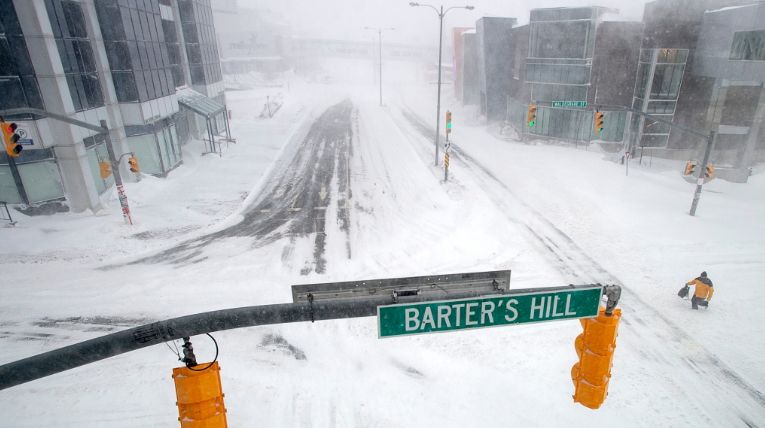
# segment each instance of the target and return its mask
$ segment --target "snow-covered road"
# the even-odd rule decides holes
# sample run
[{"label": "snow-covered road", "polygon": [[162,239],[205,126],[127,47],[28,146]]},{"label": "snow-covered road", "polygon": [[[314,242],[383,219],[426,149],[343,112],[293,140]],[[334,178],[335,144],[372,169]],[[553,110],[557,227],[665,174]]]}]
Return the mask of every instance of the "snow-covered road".
[{"label": "snow-covered road", "polygon": [[[268,167],[256,171],[244,190],[253,190],[236,215],[206,227],[177,218],[173,228],[194,227],[178,239],[140,251],[124,227],[111,225],[126,237],[121,258],[5,263],[6,279],[0,291],[0,364],[147,321],[220,308],[290,301],[290,284],[512,268],[512,288],[566,285],[570,283],[618,282],[627,288],[622,298],[623,318],[608,400],[596,413],[573,403],[569,371],[576,358],[573,342],[581,327],[572,321],[382,340],[377,339],[375,318],[369,318],[253,328],[219,333],[221,371],[230,426],[561,426],[765,426],[765,407],[760,390],[765,389],[765,341],[759,333],[765,317],[754,312],[764,303],[756,289],[765,270],[762,224],[752,220],[765,215],[765,202],[752,197],[765,188],[761,173],[747,187],[713,182],[704,194],[697,219],[685,215],[691,194],[675,172],[657,161],[653,169],[636,167],[629,177],[600,153],[545,145],[525,145],[498,138],[482,125],[469,125],[456,107],[452,167],[448,184],[433,163],[432,129],[428,134],[430,91],[413,88],[385,107],[356,91],[348,101],[350,189],[343,190],[341,167],[309,188],[325,205],[323,252],[327,263],[323,275],[314,265],[319,229],[277,235],[256,245],[242,233],[220,236],[194,264],[135,264],[104,270],[98,268],[154,255],[183,241],[261,223],[269,214],[263,204],[294,159],[314,159],[301,149],[304,135],[324,110],[348,96],[342,89],[307,87],[304,96],[291,96],[281,114],[290,119],[269,124],[235,116],[232,123],[239,142],[226,156],[258,157],[248,144],[274,146],[272,179],[259,180]],[[169,374],[176,357],[157,345],[0,392],[2,426],[174,426],[177,416]],[[709,271],[719,290],[708,311],[692,312],[673,292],[703,268]],[[31,254],[36,248],[22,241],[50,226],[26,219],[28,227],[0,230],[2,240]],[[716,257],[691,251],[705,240],[714,241]],[[194,343],[201,360],[213,353],[209,344],[201,337]],[[59,247],[85,245],[59,235]],[[107,253],[109,242],[87,244],[88,248]],[[63,228],[77,216],[61,215],[56,226]],[[264,139],[248,129],[266,130],[279,127]],[[233,104],[248,105],[248,94],[241,93]],[[135,210],[149,216],[160,205]],[[696,232],[702,227],[711,231],[702,239]],[[319,198],[322,182],[329,196]],[[117,208],[108,215],[119,221]],[[351,207],[344,219],[342,207]]]}]

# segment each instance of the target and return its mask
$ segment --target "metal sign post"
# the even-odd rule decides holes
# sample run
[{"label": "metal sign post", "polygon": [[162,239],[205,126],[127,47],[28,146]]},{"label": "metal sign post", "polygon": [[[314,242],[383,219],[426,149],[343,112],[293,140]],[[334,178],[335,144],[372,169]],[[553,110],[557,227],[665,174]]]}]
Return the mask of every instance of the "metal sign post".
[{"label": "metal sign post", "polygon": [[102,120],[101,119],[100,124],[102,128],[106,129],[105,135],[106,137],[106,146],[110,162],[112,166],[112,172],[114,176],[119,200],[124,220],[129,225],[133,224],[126,194],[125,194],[119,166],[119,161],[116,157],[112,146],[112,142],[107,127],[106,121]]},{"label": "metal sign post", "polygon": [[699,169],[697,179],[697,184],[692,203],[690,211],[690,216],[695,216],[696,208],[697,208],[704,182],[704,179],[712,148],[714,144],[717,133],[713,130],[707,138],[707,143],[703,160]]}]

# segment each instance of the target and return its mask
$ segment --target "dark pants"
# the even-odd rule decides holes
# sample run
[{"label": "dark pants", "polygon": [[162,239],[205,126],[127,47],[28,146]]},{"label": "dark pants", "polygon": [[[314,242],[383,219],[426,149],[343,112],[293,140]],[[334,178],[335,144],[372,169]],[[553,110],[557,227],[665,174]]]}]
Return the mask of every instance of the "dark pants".
[{"label": "dark pants", "polygon": [[700,305],[704,307],[708,307],[708,302],[704,299],[695,296],[691,297],[692,309],[698,310],[698,306]]}]

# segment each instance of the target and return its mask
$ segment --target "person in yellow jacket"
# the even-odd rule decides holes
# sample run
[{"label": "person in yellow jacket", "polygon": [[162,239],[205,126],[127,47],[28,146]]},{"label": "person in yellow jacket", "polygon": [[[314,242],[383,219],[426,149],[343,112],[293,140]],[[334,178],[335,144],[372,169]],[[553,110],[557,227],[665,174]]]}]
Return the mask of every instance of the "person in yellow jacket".
[{"label": "person in yellow jacket", "polygon": [[692,309],[698,310],[699,305],[707,307],[714,293],[713,283],[708,277],[706,272],[702,272],[700,276],[686,283],[687,286],[695,285],[694,294],[691,299]]}]

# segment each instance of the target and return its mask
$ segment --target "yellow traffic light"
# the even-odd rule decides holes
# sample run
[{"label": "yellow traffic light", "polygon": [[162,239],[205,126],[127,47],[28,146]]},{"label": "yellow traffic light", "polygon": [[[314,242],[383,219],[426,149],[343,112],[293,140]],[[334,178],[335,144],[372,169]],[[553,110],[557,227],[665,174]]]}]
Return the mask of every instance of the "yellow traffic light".
[{"label": "yellow traffic light", "polygon": [[575,345],[579,360],[572,368],[571,374],[575,389],[573,400],[591,409],[598,409],[604,401],[607,395],[608,384],[610,379],[613,356],[616,345],[617,330],[621,315],[621,309],[615,309],[610,316],[605,314],[605,308],[601,308],[597,317],[593,318],[580,320],[585,331],[576,338]]},{"label": "yellow traffic light", "polygon": [[712,163],[708,163],[706,166],[705,177],[710,179],[714,178],[715,172],[715,168]]},{"label": "yellow traffic light", "polygon": [[601,133],[603,131],[604,127],[604,113],[600,112],[601,111],[596,111],[595,114],[594,124],[594,128],[597,133]]},{"label": "yellow traffic light", "polygon": [[23,148],[18,142],[20,136],[16,133],[17,127],[16,123],[8,123],[0,120],[0,127],[2,130],[2,136],[6,151],[9,157],[18,157]]},{"label": "yellow traffic light", "polygon": [[686,164],[684,171],[684,176],[693,175],[695,171],[696,163],[695,161],[691,161],[689,160]]},{"label": "yellow traffic light", "polygon": [[139,165],[137,160],[134,156],[130,156],[128,159],[129,168],[131,172],[138,174],[140,171]]},{"label": "yellow traffic light", "polygon": [[530,104],[528,107],[527,118],[527,122],[529,127],[534,127],[536,124],[537,106],[534,104]]},{"label": "yellow traffic light", "polygon": [[108,177],[112,174],[110,162],[103,161],[99,162],[100,176],[102,179],[106,179]]},{"label": "yellow traffic light", "polygon": [[446,132],[447,134],[451,132],[452,126],[452,113],[449,111],[447,111],[446,114]]}]

